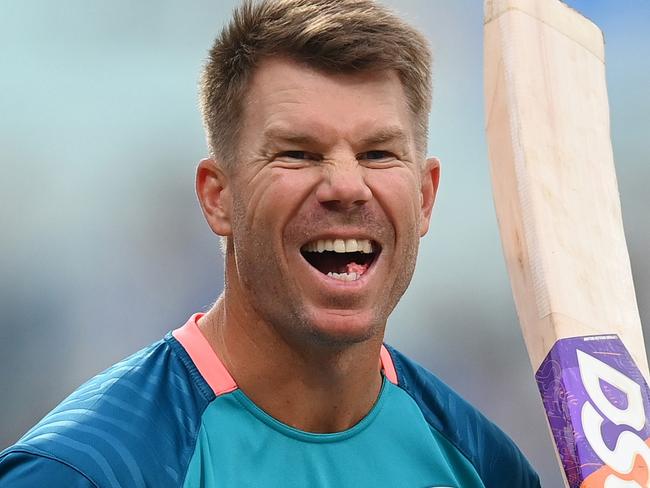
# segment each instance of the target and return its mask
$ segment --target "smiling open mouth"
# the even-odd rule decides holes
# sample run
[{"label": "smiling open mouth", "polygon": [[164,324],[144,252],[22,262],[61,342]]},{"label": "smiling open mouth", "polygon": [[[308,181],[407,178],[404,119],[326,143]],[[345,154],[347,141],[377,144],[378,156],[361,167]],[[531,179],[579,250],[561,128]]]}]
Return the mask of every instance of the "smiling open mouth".
[{"label": "smiling open mouth", "polygon": [[344,281],[356,281],[370,268],[380,251],[379,244],[366,239],[326,239],[313,241],[302,246],[301,253],[308,263],[322,273],[330,277]]}]

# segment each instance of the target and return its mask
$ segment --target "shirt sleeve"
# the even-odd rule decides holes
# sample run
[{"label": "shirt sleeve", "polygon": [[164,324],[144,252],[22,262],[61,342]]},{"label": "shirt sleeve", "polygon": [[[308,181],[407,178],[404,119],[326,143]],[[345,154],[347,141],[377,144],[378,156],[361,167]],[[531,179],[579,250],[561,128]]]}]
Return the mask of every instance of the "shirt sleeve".
[{"label": "shirt sleeve", "polygon": [[53,488],[99,488],[80,472],[68,465],[55,459],[40,455],[22,451],[11,451],[0,458],[0,486],[15,488],[32,488],[38,486],[47,486]]}]

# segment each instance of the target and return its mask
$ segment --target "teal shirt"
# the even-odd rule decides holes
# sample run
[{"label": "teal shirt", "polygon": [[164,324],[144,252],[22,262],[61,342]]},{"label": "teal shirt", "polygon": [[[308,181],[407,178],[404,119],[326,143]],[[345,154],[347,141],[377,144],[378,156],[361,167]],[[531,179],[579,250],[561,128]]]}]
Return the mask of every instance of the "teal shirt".
[{"label": "teal shirt", "polygon": [[0,453],[0,485],[15,488],[40,486],[74,488],[232,488],[258,487],[361,488],[369,487],[540,488],[538,477],[511,439],[433,375],[389,346],[382,346],[380,368],[383,375],[382,389],[373,408],[359,423],[348,430],[330,434],[317,434],[300,431],[276,420],[256,406],[237,385],[200,332],[196,314],[182,327],[154,344],[119,363],[81,386],[11,447]]},{"label": "teal shirt", "polygon": [[204,412],[196,448],[191,460],[184,486],[253,487],[317,488],[334,487],[376,488],[381,487],[447,487],[480,488],[484,487],[475,469],[467,459],[437,431],[430,428],[414,400],[403,390],[384,379],[380,395],[375,405],[366,417],[349,430],[331,434],[316,434],[300,431],[278,421],[260,409],[239,389],[215,399]]}]

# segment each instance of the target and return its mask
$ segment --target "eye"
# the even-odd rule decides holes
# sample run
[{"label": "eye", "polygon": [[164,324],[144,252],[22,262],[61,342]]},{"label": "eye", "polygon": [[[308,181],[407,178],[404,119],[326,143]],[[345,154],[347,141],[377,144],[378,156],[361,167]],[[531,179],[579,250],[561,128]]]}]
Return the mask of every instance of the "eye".
[{"label": "eye", "polygon": [[386,161],[395,159],[395,155],[389,151],[377,150],[373,150],[362,153],[357,156],[358,159],[376,162]]},{"label": "eye", "polygon": [[277,157],[296,161],[301,160],[307,160],[316,161],[321,159],[315,154],[304,151],[294,150],[290,151],[284,151],[279,153]]},{"label": "eye", "polygon": [[280,154],[283,156],[290,159],[305,159],[305,152],[301,151],[286,151]]}]

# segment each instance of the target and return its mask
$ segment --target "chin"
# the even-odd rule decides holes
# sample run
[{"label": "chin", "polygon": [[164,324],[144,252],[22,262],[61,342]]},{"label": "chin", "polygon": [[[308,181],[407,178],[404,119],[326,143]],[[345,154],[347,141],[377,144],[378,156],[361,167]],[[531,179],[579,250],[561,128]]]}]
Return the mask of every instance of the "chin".
[{"label": "chin", "polygon": [[385,323],[379,320],[371,313],[351,313],[348,311],[328,311],[326,312],[320,312],[315,316],[310,317],[307,321],[306,325],[312,339],[316,342],[325,345],[336,345],[341,346],[357,344],[371,339],[383,334]]}]

